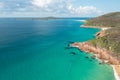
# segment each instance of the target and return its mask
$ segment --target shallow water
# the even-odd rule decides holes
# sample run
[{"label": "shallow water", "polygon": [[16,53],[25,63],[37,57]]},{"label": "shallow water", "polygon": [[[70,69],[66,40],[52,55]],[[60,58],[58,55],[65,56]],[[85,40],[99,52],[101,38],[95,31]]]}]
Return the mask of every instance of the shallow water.
[{"label": "shallow water", "polygon": [[[100,29],[85,28],[79,27],[85,23],[79,21],[77,21],[82,19],[77,19],[73,18],[75,19],[71,19],[51,20],[34,20],[30,19],[26,20],[18,19],[0,19],[0,80],[115,80],[114,76],[113,71],[111,67],[107,65],[99,65],[99,61],[91,59],[91,54],[87,54],[75,48],[69,48],[69,46],[70,42],[74,42],[79,41],[83,42],[95,38],[94,34],[98,32],[99,30]],[[74,53],[76,54],[71,54]],[[90,58],[85,58],[88,57]]]}]

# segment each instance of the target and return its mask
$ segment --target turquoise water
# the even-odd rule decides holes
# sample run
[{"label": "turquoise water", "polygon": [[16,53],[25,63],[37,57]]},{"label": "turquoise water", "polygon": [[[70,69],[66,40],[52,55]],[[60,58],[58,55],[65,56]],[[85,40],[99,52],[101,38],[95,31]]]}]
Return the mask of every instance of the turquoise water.
[{"label": "turquoise water", "polygon": [[[15,19],[0,19],[0,80],[115,80],[112,68],[110,66],[103,64],[104,65],[99,65],[99,61],[91,59],[91,54],[87,54],[75,48],[69,48],[69,44],[72,42],[81,41],[81,42],[96,38],[95,37],[94,34],[98,32],[99,30],[100,29],[85,28],[79,27],[85,23],[79,21],[75,21],[81,19],[71,19],[51,20],[33,20],[27,19],[29,20]],[[76,55],[72,54],[70,54],[74,52]],[[90,58],[85,58],[88,57]]]}]

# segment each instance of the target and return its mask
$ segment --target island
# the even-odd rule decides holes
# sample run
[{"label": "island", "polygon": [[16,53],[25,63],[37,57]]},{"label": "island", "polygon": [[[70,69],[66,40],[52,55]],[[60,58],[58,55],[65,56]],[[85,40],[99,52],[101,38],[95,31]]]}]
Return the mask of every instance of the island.
[{"label": "island", "polygon": [[92,40],[90,40],[86,42],[76,42],[70,45],[73,47],[76,47],[83,51],[87,52],[88,53],[93,53],[95,57],[99,59],[101,62],[102,63],[108,64],[112,66],[115,73],[115,76],[117,80],[120,80],[120,12],[112,12],[114,13],[110,13],[94,18],[90,19],[86,21],[83,27],[88,28],[99,28],[102,30],[96,34],[96,38]]},{"label": "island", "polygon": [[54,17],[50,16],[52,17],[22,17],[14,18],[20,20],[20,19],[23,20],[30,20],[28,19],[37,20],[53,20],[54,19],[55,20],[60,19],[64,19],[66,18]]}]

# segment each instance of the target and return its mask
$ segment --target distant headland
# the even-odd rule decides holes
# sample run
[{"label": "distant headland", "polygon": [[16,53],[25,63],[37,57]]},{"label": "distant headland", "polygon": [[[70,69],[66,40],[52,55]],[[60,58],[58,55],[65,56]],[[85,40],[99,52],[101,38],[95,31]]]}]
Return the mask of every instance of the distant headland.
[{"label": "distant headland", "polygon": [[17,19],[23,19],[28,20],[26,19],[38,20],[45,20],[58,19],[63,19],[65,18],[53,17],[22,17],[18,18],[14,18]]}]

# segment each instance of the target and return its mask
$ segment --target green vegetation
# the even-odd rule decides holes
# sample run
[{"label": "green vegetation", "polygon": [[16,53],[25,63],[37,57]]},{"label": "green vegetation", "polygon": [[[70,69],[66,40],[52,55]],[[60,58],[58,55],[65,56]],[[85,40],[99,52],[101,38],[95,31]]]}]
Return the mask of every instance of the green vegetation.
[{"label": "green vegetation", "polygon": [[101,16],[87,21],[88,22],[84,25],[90,26],[94,26],[105,27],[112,27],[110,29],[106,30],[105,36],[96,38],[96,39],[88,41],[91,43],[96,47],[102,47],[113,52],[113,55],[117,56],[120,60],[120,12],[114,12],[116,13],[112,13]]},{"label": "green vegetation", "polygon": [[88,20],[86,24],[85,25],[87,26],[91,25],[89,26],[94,26],[107,27],[120,27],[120,12],[116,12],[108,14],[107,14],[100,16],[99,17]]}]

